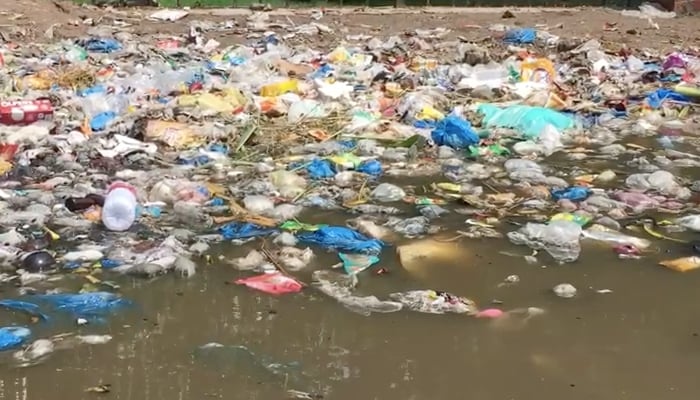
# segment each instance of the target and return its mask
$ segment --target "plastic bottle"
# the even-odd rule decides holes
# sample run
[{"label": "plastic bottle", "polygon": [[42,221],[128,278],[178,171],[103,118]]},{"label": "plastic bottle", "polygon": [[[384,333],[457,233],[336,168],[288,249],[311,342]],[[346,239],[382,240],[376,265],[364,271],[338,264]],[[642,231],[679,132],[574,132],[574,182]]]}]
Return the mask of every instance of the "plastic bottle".
[{"label": "plastic bottle", "polygon": [[134,187],[124,182],[115,182],[109,187],[102,212],[102,221],[106,228],[112,231],[126,231],[132,226],[136,219],[137,209],[138,203],[136,197],[136,191]]}]

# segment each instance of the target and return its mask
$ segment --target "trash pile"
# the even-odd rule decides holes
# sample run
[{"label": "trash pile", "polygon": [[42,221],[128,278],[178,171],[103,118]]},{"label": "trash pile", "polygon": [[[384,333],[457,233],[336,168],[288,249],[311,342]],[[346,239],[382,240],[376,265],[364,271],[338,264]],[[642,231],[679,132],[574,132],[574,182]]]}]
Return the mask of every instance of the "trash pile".
[{"label": "trash pile", "polygon": [[[446,40],[447,29],[420,30],[388,38],[351,35],[330,51],[316,49],[294,38],[328,33],[331,28],[316,22],[295,26],[292,33],[273,33],[267,14],[258,12],[249,18],[250,40],[244,45],[223,46],[206,33],[233,28],[231,24],[194,21],[180,37],[135,36],[108,25],[92,28],[87,37],[32,46],[9,42],[1,44],[0,161],[0,240],[1,282],[16,286],[17,296],[0,301],[0,307],[28,315],[30,323],[0,328],[0,351],[29,344],[33,325],[55,318],[72,318],[82,324],[99,322],[131,302],[119,296],[119,281],[172,274],[189,279],[204,265],[231,269],[231,283],[276,296],[315,290],[359,315],[405,311],[435,314],[453,313],[496,320],[518,315],[527,319],[544,311],[535,307],[501,310],[455,294],[424,286],[427,265],[470,260],[469,249],[484,241],[500,241],[532,249],[512,254],[527,263],[571,263],[603,247],[625,259],[653,258],[656,248],[682,242],[683,254],[660,265],[682,272],[700,267],[699,247],[683,231],[700,231],[699,184],[684,173],[700,164],[696,137],[700,58],[691,51],[666,54],[624,48],[592,39],[561,38],[540,29],[492,25],[490,41],[479,44]],[[393,273],[407,273],[415,286],[380,297],[362,291],[363,279],[392,279]],[[17,353],[22,362],[43,357],[52,342],[42,338]],[[239,258],[220,256],[222,249],[245,245],[251,251]],[[338,255],[336,266],[318,265],[320,251]],[[576,290],[569,284],[554,290],[560,297],[575,298]],[[318,223],[316,216],[332,214],[343,218],[345,223]],[[85,278],[83,287],[64,287],[68,275]],[[396,257],[405,271],[391,271],[382,260]]]}]

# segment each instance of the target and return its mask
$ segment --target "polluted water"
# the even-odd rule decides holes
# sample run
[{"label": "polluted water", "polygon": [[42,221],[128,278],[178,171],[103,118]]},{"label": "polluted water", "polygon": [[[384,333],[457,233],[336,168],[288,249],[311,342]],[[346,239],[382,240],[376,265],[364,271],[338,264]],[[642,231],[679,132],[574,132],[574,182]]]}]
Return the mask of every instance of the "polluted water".
[{"label": "polluted water", "polygon": [[[427,27],[428,15],[394,14],[420,22],[408,27],[350,32],[359,17],[332,10],[240,10],[234,17],[187,9],[105,8],[35,0],[56,12],[51,28],[20,28],[31,15],[19,16],[0,44],[0,392],[9,398],[235,399],[454,399],[691,399],[698,389],[690,370],[699,362],[700,307],[691,298],[700,280],[700,193],[699,156],[700,56],[691,45],[636,47],[578,31],[514,11],[477,17],[484,24],[465,27],[466,18],[445,17],[443,27]],[[621,21],[599,24],[605,35],[658,37],[684,18],[647,4],[634,11],[579,11]],[[481,40],[466,39],[467,31],[479,32]]]}]

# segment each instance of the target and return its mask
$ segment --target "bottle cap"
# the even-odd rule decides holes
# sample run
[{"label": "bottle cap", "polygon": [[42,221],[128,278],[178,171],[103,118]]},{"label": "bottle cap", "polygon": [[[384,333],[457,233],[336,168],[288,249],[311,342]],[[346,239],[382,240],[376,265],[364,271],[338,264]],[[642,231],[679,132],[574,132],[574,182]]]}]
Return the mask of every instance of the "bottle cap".
[{"label": "bottle cap", "polygon": [[130,184],[122,181],[118,181],[113,183],[108,187],[107,192],[108,193],[115,189],[119,188],[123,188],[128,190],[132,192],[135,196],[137,196],[137,192],[135,188]]}]

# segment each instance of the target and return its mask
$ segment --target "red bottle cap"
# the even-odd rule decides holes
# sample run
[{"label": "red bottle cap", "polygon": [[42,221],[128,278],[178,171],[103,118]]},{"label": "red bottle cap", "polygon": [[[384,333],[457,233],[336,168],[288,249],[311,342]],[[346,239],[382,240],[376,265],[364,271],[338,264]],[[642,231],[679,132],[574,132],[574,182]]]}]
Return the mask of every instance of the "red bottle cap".
[{"label": "red bottle cap", "polygon": [[134,194],[134,196],[137,196],[137,192],[135,188],[130,184],[122,181],[119,181],[112,183],[108,188],[107,192],[109,193],[113,190],[119,188],[123,188],[128,190]]}]

